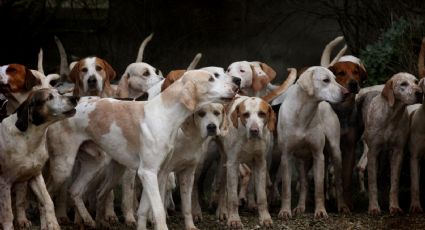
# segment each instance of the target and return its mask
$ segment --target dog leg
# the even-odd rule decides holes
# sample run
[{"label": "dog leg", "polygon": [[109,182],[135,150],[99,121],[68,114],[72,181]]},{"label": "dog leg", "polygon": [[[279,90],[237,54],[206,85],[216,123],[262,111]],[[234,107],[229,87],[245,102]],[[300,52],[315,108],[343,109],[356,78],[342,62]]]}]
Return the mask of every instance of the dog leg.
[{"label": "dog leg", "polygon": [[115,225],[120,222],[119,221],[114,209],[114,191],[112,190],[107,194],[105,202],[105,218],[108,223],[112,225]]},{"label": "dog leg", "polygon": [[191,206],[192,208],[191,199],[191,195],[193,187],[194,175],[196,168],[196,166],[191,166],[189,167],[188,167],[178,174],[178,179],[180,187],[180,192],[182,208],[182,211],[184,218],[186,229],[187,230],[197,230],[196,226],[194,224],[193,220]]},{"label": "dog leg", "polygon": [[304,213],[305,211],[306,204],[306,200],[308,189],[308,181],[307,179],[308,169],[306,160],[300,160],[302,159],[298,160],[299,183],[300,181],[300,193],[298,203],[296,207],[293,211],[295,215]]},{"label": "dog leg", "polygon": [[403,212],[399,205],[398,193],[399,189],[399,183],[401,168],[403,157],[403,151],[402,149],[398,149],[393,151],[391,158],[391,181],[390,196],[389,201],[390,199],[390,214],[393,215],[402,214]]},{"label": "dog leg", "polygon": [[[350,211],[349,207],[346,204],[345,200],[346,200],[343,195],[343,172],[347,173],[347,177],[352,175],[353,166],[354,162],[354,159],[350,160],[348,165],[345,167],[352,167],[343,171],[342,168],[342,160],[340,146],[339,142],[334,139],[329,141],[332,159],[333,167],[334,165],[335,177],[335,183],[338,207],[338,212],[343,213],[349,213]],[[351,185],[351,178],[346,178],[347,182],[347,188],[352,186]],[[351,196],[351,192],[347,193]],[[348,173],[344,171],[346,171],[351,171]],[[349,157],[351,156],[347,156],[345,157]]]},{"label": "dog leg", "polygon": [[369,214],[375,216],[380,214],[381,212],[378,202],[378,198],[377,179],[377,169],[378,165],[376,160],[377,156],[377,153],[379,153],[379,150],[374,147],[370,147],[370,148],[367,155],[368,162],[367,166],[368,172],[368,179],[369,201],[369,206],[368,210]]},{"label": "dog leg", "polygon": [[31,188],[34,192],[34,193],[37,197],[40,203],[39,208],[40,206],[40,213],[45,213],[45,228],[41,225],[41,229],[47,229],[52,230],[60,229],[60,227],[58,223],[56,218],[54,205],[52,200],[48,192],[43,178],[41,174],[40,174],[30,181],[30,184]]},{"label": "dog leg", "polygon": [[263,227],[271,228],[273,224],[270,214],[268,210],[267,197],[266,191],[267,173],[267,163],[265,159],[263,159],[265,158],[254,161],[254,169],[255,189],[257,197],[257,203],[259,215],[260,222],[260,226],[265,226]]},{"label": "dog leg", "polygon": [[282,179],[282,183],[281,204],[281,208],[279,212],[278,217],[281,219],[288,219],[292,217],[291,210],[291,166],[289,163],[290,158],[288,155],[288,151],[282,151],[281,161]]},{"label": "dog leg", "polygon": [[67,212],[68,194],[69,180],[65,180],[67,181],[61,186],[59,193],[60,195],[57,196],[55,202],[56,214],[59,224],[64,225],[64,224],[68,224],[71,222],[69,218],[68,217]]},{"label": "dog leg", "polygon": [[420,203],[420,189],[419,185],[420,177],[420,158],[418,157],[419,153],[416,149],[411,148],[411,153],[410,164],[411,170],[410,168],[411,180],[411,199],[410,212],[413,213],[421,213],[424,211],[423,210]]},{"label": "dog leg", "polygon": [[227,165],[226,163],[227,173],[226,185],[227,193],[228,217],[227,224],[229,228],[234,229],[242,229],[243,227],[240,217],[238,213],[238,206],[239,202],[238,201],[237,191],[238,181],[238,169],[239,163],[234,161],[235,160],[228,160]]},{"label": "dog leg", "polygon": [[15,200],[16,214],[16,222],[18,226],[19,229],[27,229],[31,227],[31,221],[28,220],[26,214],[27,202],[26,204],[27,199],[26,195],[27,195],[28,182],[22,182],[20,183],[15,183],[14,188],[16,196]]},{"label": "dog leg", "polygon": [[151,205],[155,220],[156,225],[155,229],[163,230],[167,230],[168,228],[166,224],[166,218],[164,206],[161,197],[159,189],[158,181],[157,176],[157,171],[146,169],[141,164],[137,173],[143,185],[143,192],[147,194]]},{"label": "dog leg", "polygon": [[250,180],[248,180],[247,195],[247,200],[246,207],[249,211],[254,212],[258,209],[257,204],[255,199],[255,195],[254,188],[255,178],[253,177],[251,177]]},{"label": "dog leg", "polygon": [[135,191],[134,191],[136,172],[136,170],[127,169],[124,174],[123,178],[122,187],[122,201],[121,205],[123,214],[124,215],[125,223],[127,226],[132,227],[136,226],[136,221],[135,219],[133,206],[134,196]]},{"label": "dog leg", "polygon": [[[199,201],[198,180],[194,179],[194,182],[192,190],[192,199],[191,197],[192,205],[192,215],[195,223],[198,223],[202,221],[202,212],[201,207]],[[198,173],[198,167],[195,174],[195,178],[199,178]],[[198,166],[199,168],[199,165]]]},{"label": "dog leg", "polygon": [[[356,138],[355,131],[351,128],[350,132],[341,138],[341,144],[340,146],[342,154],[342,170],[343,196],[346,203],[351,210],[353,208],[352,197],[352,183],[353,171],[355,163],[355,156]],[[336,176],[338,177],[338,173]]]},{"label": "dog leg", "polygon": [[251,175],[251,171],[247,165],[242,163],[243,164],[239,164],[239,171],[241,179],[240,178],[241,183],[238,197],[239,199],[240,205],[247,202],[247,192],[250,179]]},{"label": "dog leg", "polygon": [[150,204],[148,196],[146,191],[143,189],[140,201],[137,216],[138,214],[137,223],[137,229],[140,230],[146,230],[147,228],[148,213],[150,209]]},{"label": "dog leg", "polygon": [[324,175],[325,169],[324,156],[322,152],[315,152],[317,153],[313,153],[313,167],[314,173],[315,195],[315,210],[314,217],[317,218],[327,218],[328,216],[325,207],[324,200],[325,202],[324,191]]},{"label": "dog leg", "polygon": [[11,185],[7,182],[0,176],[0,222],[3,228],[3,230],[12,230],[13,228],[13,214],[11,200]]}]

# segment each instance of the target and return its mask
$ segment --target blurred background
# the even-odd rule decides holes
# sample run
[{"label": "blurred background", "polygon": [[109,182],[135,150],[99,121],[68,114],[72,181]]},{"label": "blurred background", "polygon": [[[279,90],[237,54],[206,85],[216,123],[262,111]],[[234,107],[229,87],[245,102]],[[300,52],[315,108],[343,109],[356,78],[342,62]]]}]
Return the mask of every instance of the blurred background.
[{"label": "blurred background", "polygon": [[372,84],[384,81],[394,72],[407,71],[417,74],[416,62],[421,40],[425,30],[425,0],[406,1],[382,0],[319,0],[315,1],[297,0],[147,0],[0,0],[0,21],[2,30],[0,64],[20,63],[36,69],[38,49],[44,48],[44,66],[46,73],[59,72],[59,55],[52,36],[57,35],[64,45],[70,62],[91,55],[95,55],[108,61],[115,68],[119,78],[127,65],[135,61],[140,42],[153,31],[154,37],[145,50],[144,60],[160,70],[165,74],[170,70],[186,68],[197,52],[204,53],[199,66],[220,66],[225,68],[234,61],[245,60],[266,62],[278,72],[278,81],[287,76],[286,67],[302,67],[320,64],[320,56],[325,45],[336,36],[344,35],[349,48],[349,52],[362,58],[371,77],[369,83]]}]

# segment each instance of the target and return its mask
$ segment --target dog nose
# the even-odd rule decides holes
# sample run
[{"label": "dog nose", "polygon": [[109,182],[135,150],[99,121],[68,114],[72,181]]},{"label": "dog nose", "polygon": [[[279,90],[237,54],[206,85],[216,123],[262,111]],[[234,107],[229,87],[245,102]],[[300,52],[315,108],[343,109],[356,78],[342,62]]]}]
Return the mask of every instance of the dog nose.
[{"label": "dog nose", "polygon": [[232,82],[238,86],[239,88],[241,84],[241,79],[237,77],[232,76],[234,77],[232,77]]},{"label": "dog nose", "polygon": [[92,85],[91,86],[95,85],[97,81],[95,76],[93,75],[91,75],[88,79],[87,81],[88,85]]},{"label": "dog nose", "polygon": [[357,81],[351,80],[348,85],[349,91],[349,92],[354,93],[358,93],[359,89],[359,85],[358,85]]},{"label": "dog nose", "polygon": [[207,128],[207,131],[209,135],[215,135],[216,133],[217,126],[215,124],[211,123],[212,124],[208,124],[206,128]]},{"label": "dog nose", "polygon": [[81,97],[75,96],[70,96],[69,99],[73,105],[77,105],[80,98]]},{"label": "dog nose", "polygon": [[250,132],[251,137],[258,137],[259,135],[259,128],[255,128],[257,127],[253,128],[250,128],[249,132]]}]

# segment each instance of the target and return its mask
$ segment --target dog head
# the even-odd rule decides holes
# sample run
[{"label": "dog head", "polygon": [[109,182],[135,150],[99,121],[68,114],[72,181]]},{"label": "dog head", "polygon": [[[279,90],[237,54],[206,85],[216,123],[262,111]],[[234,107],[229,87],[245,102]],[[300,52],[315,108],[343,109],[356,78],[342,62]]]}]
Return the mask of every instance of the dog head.
[{"label": "dog head", "polygon": [[226,73],[223,68],[219,67],[211,66],[209,67],[205,67],[200,69],[212,73],[216,78],[226,80],[232,79],[230,80],[239,87],[241,87],[241,79],[237,77],[231,77],[228,75]]},{"label": "dog head", "polygon": [[255,97],[250,97],[241,101],[235,108],[230,117],[233,125],[237,129],[239,125],[239,121],[246,130],[247,138],[262,138],[266,129],[272,132],[275,130],[276,116],[271,106],[265,101],[259,98]]},{"label": "dog head", "polygon": [[399,101],[404,104],[408,105],[422,102],[423,98],[423,92],[421,88],[417,83],[416,77],[411,74],[402,72],[394,75],[387,81],[381,93],[382,97],[383,96],[392,108],[397,101]]},{"label": "dog head", "polygon": [[344,61],[342,62],[340,61],[329,67],[329,68],[336,77],[336,81],[341,85],[347,89],[353,94],[357,94],[364,83],[367,79],[367,74],[364,68],[360,65],[350,61]]},{"label": "dog head", "polygon": [[240,78],[241,80],[240,87],[243,91],[243,89],[252,89],[255,93],[263,89],[270,82],[276,77],[276,73],[271,67],[264,63],[259,62],[255,62],[239,61],[240,62],[235,62],[230,65],[227,69],[226,74],[232,77]]},{"label": "dog head", "polygon": [[56,90],[52,89],[41,89],[31,92],[26,100],[20,105],[16,111],[17,115],[17,120],[15,125],[20,131],[25,132],[28,128],[31,123],[37,126],[43,124],[50,124],[56,121],[69,117],[73,116],[76,112],[75,107],[77,105],[78,97],[61,96]]},{"label": "dog head", "polygon": [[[239,88],[233,83],[231,79],[223,79],[219,78],[208,72],[203,70],[190,70],[185,73],[180,80],[183,87],[183,91],[180,100],[190,111],[195,111],[196,108],[203,105],[214,102],[228,102],[232,100],[236,93]],[[167,89],[174,88],[175,87],[170,87]]]},{"label": "dog head", "polygon": [[306,92],[308,96],[313,97],[318,101],[326,101],[332,103],[338,103],[343,101],[348,94],[350,92],[342,86],[336,82],[334,74],[328,69],[323,67],[316,66],[314,67],[309,67],[306,71],[302,73],[297,82],[298,85]]},{"label": "dog head", "polygon": [[115,78],[116,74],[112,67],[105,60],[95,57],[88,57],[81,60],[74,64],[71,70],[69,77],[75,85],[74,90],[74,96],[102,96],[103,93],[111,89],[110,82]]},{"label": "dog head", "polygon": [[211,136],[224,135],[227,129],[227,126],[224,117],[224,106],[219,103],[211,103],[200,107],[193,115],[186,120],[182,127],[185,132],[191,127],[198,130],[202,138],[207,138],[205,137]]},{"label": "dog head", "polygon": [[148,89],[164,79],[161,72],[157,69],[146,63],[140,62],[142,63],[133,63],[128,66],[125,72],[121,78],[116,92],[117,96],[125,98],[130,96],[130,90],[139,93],[148,91]]},{"label": "dog head", "polygon": [[42,84],[41,82],[32,72],[32,71],[27,68],[23,65],[19,64],[11,64],[5,65],[0,67],[0,89],[3,94],[13,93],[29,92],[34,86]]}]

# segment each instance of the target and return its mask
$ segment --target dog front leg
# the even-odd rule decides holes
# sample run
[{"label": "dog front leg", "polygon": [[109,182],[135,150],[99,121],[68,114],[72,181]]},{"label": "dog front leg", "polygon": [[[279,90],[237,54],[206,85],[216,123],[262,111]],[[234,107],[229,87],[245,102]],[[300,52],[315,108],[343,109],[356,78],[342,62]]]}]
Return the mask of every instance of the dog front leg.
[{"label": "dog front leg", "polygon": [[234,229],[242,229],[243,227],[240,217],[238,213],[238,203],[239,205],[237,193],[238,181],[238,170],[239,162],[237,162],[233,160],[228,160],[226,165],[227,171],[226,185],[227,193],[227,197],[228,217],[227,224],[229,228]]},{"label": "dog front leg", "polygon": [[328,216],[325,208],[324,199],[325,201],[324,192],[324,173],[325,169],[324,160],[324,156],[322,152],[315,152],[317,153],[313,153],[313,167],[314,173],[315,195],[315,215],[314,213],[315,218],[327,218]]},{"label": "dog front leg", "polygon": [[14,188],[16,196],[15,200],[16,214],[16,220],[17,224],[20,229],[26,229],[31,227],[31,221],[28,220],[26,214],[27,202],[26,204],[27,199],[26,195],[27,195],[28,182],[22,182],[20,183],[15,183]]},{"label": "dog front leg", "polygon": [[11,200],[11,185],[7,182],[0,176],[0,222],[3,229],[4,230],[13,230],[13,214]]},{"label": "dog front leg", "polygon": [[[293,211],[295,215],[304,213],[305,212],[306,204],[306,200],[308,189],[308,183],[307,176],[308,170],[309,168],[307,164],[307,160],[299,159],[298,162],[299,181],[300,183],[300,193],[298,203],[296,207]],[[310,165],[311,167],[311,162]]]},{"label": "dog front leg", "polygon": [[[343,176],[346,176],[345,180],[347,187],[351,189],[351,179],[354,161],[354,159],[348,160],[350,164],[345,166],[348,168],[344,168],[344,172],[342,169],[342,160],[340,146],[339,141],[332,140],[330,143],[333,164],[335,172],[337,198],[338,208],[338,212],[343,213],[349,213],[350,211],[349,207],[346,204],[346,200],[343,195],[343,180],[344,180]],[[349,158],[353,156],[351,156],[345,156]],[[351,193],[352,192],[347,193],[351,196]],[[349,170],[351,172],[345,172]]]},{"label": "dog front leg", "polygon": [[[30,186],[34,193],[37,197],[39,201],[40,205],[39,206],[41,215],[45,214],[45,221],[44,225],[42,220],[41,222],[41,229],[46,229],[53,230],[60,229],[60,227],[58,223],[56,218],[54,205],[52,200],[48,192],[43,178],[41,174],[40,174],[30,181]],[[42,216],[41,219],[43,219]]]},{"label": "dog front leg", "polygon": [[351,210],[353,208],[352,197],[352,183],[353,171],[355,163],[355,157],[356,137],[354,128],[350,128],[349,133],[341,137],[341,143],[340,147],[342,154],[342,180],[343,196],[346,203]]},{"label": "dog front leg", "polygon": [[397,149],[393,151],[391,158],[391,181],[390,196],[389,201],[390,199],[390,215],[402,214],[403,212],[399,205],[398,193],[399,189],[399,183],[401,168],[402,163],[403,159],[403,150],[401,149]]},{"label": "dog front leg", "polygon": [[288,151],[284,150],[281,157],[281,167],[280,165],[282,172],[282,185],[281,204],[281,208],[279,212],[278,217],[281,219],[288,219],[292,217],[291,210],[291,167],[289,164],[289,160]]},{"label": "dog front leg", "polygon": [[420,189],[419,185],[420,177],[420,163],[419,152],[415,149],[411,148],[410,168],[411,180],[411,199],[410,212],[413,213],[421,213],[424,211],[423,210],[420,203]]},{"label": "dog front leg", "polygon": [[368,173],[368,180],[369,202],[369,206],[368,211],[370,215],[374,215],[375,216],[380,214],[381,212],[378,201],[377,177],[377,166],[378,168],[377,159],[377,155],[380,151],[374,147],[371,146],[368,152],[367,157],[368,161],[367,165]]},{"label": "dog front leg", "polygon": [[270,214],[268,210],[267,197],[266,191],[267,175],[267,163],[265,159],[260,159],[254,162],[255,191],[256,189],[257,201],[257,205],[259,214],[260,222],[260,226],[265,226],[263,227],[271,228],[273,224]]},{"label": "dog front leg", "polygon": [[122,199],[121,206],[125,221],[125,224],[130,227],[134,227],[136,224],[136,222],[134,214],[133,203],[134,199],[135,187],[134,189],[135,184],[136,170],[128,169],[126,169],[126,170],[123,177],[122,188]]},{"label": "dog front leg", "polygon": [[193,220],[191,207],[192,207],[191,201],[192,191],[193,187],[194,175],[196,168],[195,166],[190,166],[178,174],[178,179],[180,187],[180,192],[182,208],[182,212],[184,217],[185,225],[187,230],[196,230],[199,229],[195,227]]}]

